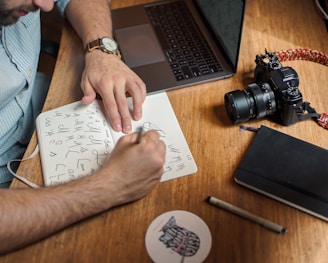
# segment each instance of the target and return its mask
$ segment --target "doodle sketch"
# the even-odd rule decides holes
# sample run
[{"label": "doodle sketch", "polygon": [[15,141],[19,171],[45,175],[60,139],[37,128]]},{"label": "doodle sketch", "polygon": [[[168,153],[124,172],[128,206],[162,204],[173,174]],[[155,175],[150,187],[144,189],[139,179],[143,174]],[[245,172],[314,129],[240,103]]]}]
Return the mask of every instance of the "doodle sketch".
[{"label": "doodle sketch", "polygon": [[91,174],[102,165],[105,159],[109,157],[114,147],[114,143],[105,118],[98,103],[94,103],[86,107],[79,103],[74,103],[45,113],[40,115],[37,122],[37,127],[38,137],[41,154],[41,159],[43,172],[46,185],[53,185],[73,180]]},{"label": "doodle sketch", "polygon": [[200,240],[199,236],[195,234],[195,233],[176,224],[176,220],[173,215],[169,220],[160,230],[163,231],[163,235],[159,239],[166,247],[177,253],[183,257],[191,257],[196,254],[200,247]]},{"label": "doodle sketch", "polygon": [[[89,105],[83,105],[80,101],[49,111],[40,114],[37,120],[37,132],[41,158],[42,167],[45,185],[53,185],[77,179],[78,178],[89,175],[101,167],[104,162],[110,155],[117,141],[124,134],[113,131],[102,111],[100,101],[95,101]],[[140,127],[145,131],[152,130],[158,131],[162,140],[166,143],[167,147],[166,161],[164,167],[163,181],[194,173],[197,171],[197,167],[166,94],[165,93],[147,96],[143,109],[143,118],[139,121],[133,121],[132,125],[134,130]],[[132,107],[132,99],[128,100],[130,107]]]}]

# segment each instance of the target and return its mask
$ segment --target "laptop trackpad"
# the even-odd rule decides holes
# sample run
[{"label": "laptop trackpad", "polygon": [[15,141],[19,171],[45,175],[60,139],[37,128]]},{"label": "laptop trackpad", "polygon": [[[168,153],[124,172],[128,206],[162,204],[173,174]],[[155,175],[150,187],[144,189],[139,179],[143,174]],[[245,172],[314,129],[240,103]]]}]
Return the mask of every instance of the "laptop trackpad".
[{"label": "laptop trackpad", "polygon": [[165,61],[165,57],[163,53],[160,45],[154,32],[150,24],[141,25],[115,30],[116,35],[115,37],[119,44],[119,48],[123,56],[125,62],[128,66],[132,68],[136,67],[155,63]]}]

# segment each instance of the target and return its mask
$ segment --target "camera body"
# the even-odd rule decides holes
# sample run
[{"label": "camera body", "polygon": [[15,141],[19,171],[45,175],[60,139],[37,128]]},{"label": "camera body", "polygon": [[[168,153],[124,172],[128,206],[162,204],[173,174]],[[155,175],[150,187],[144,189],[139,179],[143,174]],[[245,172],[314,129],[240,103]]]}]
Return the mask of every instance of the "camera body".
[{"label": "camera body", "polygon": [[267,53],[264,55],[256,55],[256,66],[254,76],[255,83],[251,84],[243,91],[237,90],[225,94],[224,98],[226,111],[231,121],[235,124],[248,121],[248,120],[261,118],[267,116],[271,116],[277,118],[279,122],[286,126],[291,125],[299,121],[300,117],[303,113],[303,102],[302,95],[298,88],[299,82],[299,78],[297,73],[292,67],[283,67],[274,53],[265,52]]}]

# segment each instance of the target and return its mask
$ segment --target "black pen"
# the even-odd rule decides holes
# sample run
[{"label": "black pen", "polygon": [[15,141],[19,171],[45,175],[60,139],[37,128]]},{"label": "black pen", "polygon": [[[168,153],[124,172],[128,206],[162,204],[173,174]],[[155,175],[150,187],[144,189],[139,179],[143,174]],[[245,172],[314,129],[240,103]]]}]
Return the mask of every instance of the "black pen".
[{"label": "black pen", "polygon": [[215,206],[223,209],[230,212],[247,219],[251,221],[259,224],[268,229],[280,234],[283,234],[287,232],[287,228],[284,227],[272,222],[268,220],[255,215],[240,208],[232,205],[216,198],[214,197],[209,197],[208,200],[209,203]]},{"label": "black pen", "polygon": [[143,127],[139,127],[136,132],[137,132],[137,135],[136,144],[139,144],[141,141],[143,133]]}]

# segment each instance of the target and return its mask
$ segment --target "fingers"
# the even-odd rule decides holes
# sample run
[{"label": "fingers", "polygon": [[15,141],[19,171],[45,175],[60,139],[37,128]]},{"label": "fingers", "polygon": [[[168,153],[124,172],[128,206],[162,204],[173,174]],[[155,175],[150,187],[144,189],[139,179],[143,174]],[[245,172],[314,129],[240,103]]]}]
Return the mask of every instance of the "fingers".
[{"label": "fingers", "polygon": [[[107,68],[105,64],[103,66],[103,71],[95,71],[93,66],[90,66],[85,70],[81,84],[84,95],[82,102],[89,105],[95,98],[97,92],[102,97],[105,113],[115,131],[126,133],[131,133],[132,129],[131,120],[131,114],[134,120],[140,120],[142,116],[142,105],[145,99],[146,93],[146,88],[144,82],[130,69],[120,60],[116,58],[112,58]],[[133,106],[132,113],[129,108],[126,97],[127,92],[132,98]],[[88,56],[89,60],[91,60],[91,56]]]},{"label": "fingers", "polygon": [[136,120],[140,120],[142,117],[142,105],[145,99],[146,95],[146,86],[142,80],[138,77],[137,78],[135,81],[135,82],[138,87],[134,89],[133,88],[128,90],[128,92],[131,96],[133,100],[133,119]]},{"label": "fingers", "polygon": [[132,115],[133,120],[140,120],[142,116],[142,105],[145,99],[146,95],[146,89],[145,85],[141,79],[132,71],[132,80],[127,79],[122,83],[118,83],[118,86],[114,88],[114,95],[117,105],[117,113],[120,118],[121,123],[122,127],[122,131],[125,133],[129,133],[132,131],[131,120],[131,115],[126,98],[126,93],[129,93],[131,95],[133,104]]},{"label": "fingers", "polygon": [[[138,136],[137,132],[129,135],[123,136],[118,141],[107,162],[102,166],[100,175],[104,176],[103,178],[110,180],[110,185],[115,188],[119,198],[119,204],[136,200],[144,196],[148,193],[159,183],[164,171],[165,155],[166,148],[157,131],[152,130],[144,133],[139,144],[135,143]],[[114,195],[112,191],[111,196]]]},{"label": "fingers", "polygon": [[142,134],[141,135],[140,131],[135,132],[131,137],[132,142],[137,143],[135,144],[140,144],[142,143],[147,144],[151,143],[157,147],[160,154],[164,156],[165,155],[166,147],[164,142],[160,139],[160,135],[157,131],[153,130],[149,130]]},{"label": "fingers", "polygon": [[137,143],[141,143],[141,141],[148,142],[146,141],[158,142],[160,137],[158,132],[154,130],[150,130],[143,133],[142,130],[142,128],[139,128],[134,134],[131,140]]},{"label": "fingers", "polygon": [[125,95],[124,93],[117,91],[112,88],[113,92],[111,93],[106,92],[101,94],[103,101],[105,109],[105,113],[109,120],[114,130],[118,132],[130,133],[132,128],[131,123],[131,119],[129,110]]},{"label": "fingers", "polygon": [[[132,129],[131,120],[131,114],[128,105],[125,90],[127,84],[125,82],[121,83],[117,82],[116,86],[105,88],[103,88],[100,95],[102,97],[105,109],[105,113],[108,117],[112,126],[115,131],[126,133],[131,133]],[[138,120],[142,117],[142,105],[145,97],[138,87],[132,86],[133,94],[134,94],[132,98],[133,102],[133,119]]]},{"label": "fingers", "polygon": [[146,132],[143,135],[143,139],[145,139],[147,141],[158,142],[160,137],[159,133],[157,131],[153,130],[150,130]]},{"label": "fingers", "polygon": [[166,149],[166,145],[165,144],[160,138],[160,136],[158,132],[154,130],[151,130],[144,133],[140,141],[140,143],[144,143],[143,142],[150,144],[148,143],[153,143],[157,149],[158,153],[165,158]]}]

